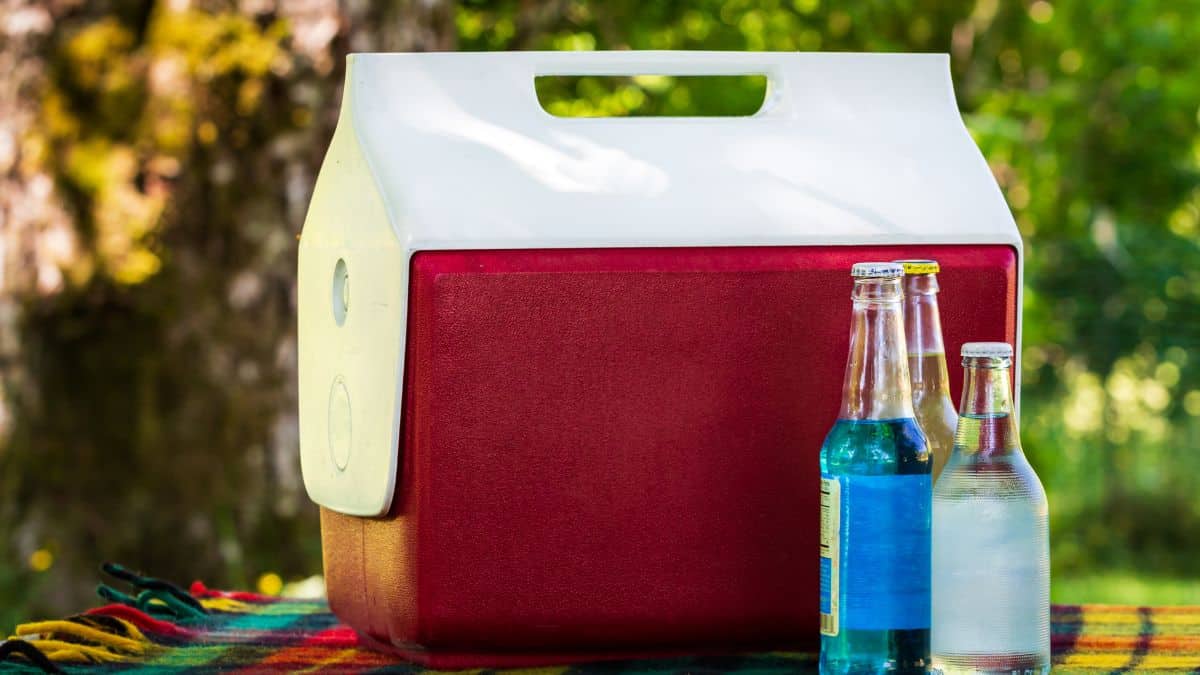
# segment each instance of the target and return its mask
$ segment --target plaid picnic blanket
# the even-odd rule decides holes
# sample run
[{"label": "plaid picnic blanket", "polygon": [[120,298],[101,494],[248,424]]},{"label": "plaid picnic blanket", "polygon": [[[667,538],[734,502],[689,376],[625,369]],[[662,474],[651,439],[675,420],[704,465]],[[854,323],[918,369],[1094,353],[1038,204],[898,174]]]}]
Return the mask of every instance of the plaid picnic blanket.
[{"label": "plaid picnic blanket", "polygon": [[[251,593],[212,590],[197,581],[187,592],[167,582],[134,574],[118,566],[106,565],[104,570],[134,586],[135,596],[102,584],[99,594],[111,603],[66,619],[19,625],[13,638],[0,645],[0,672],[111,672],[132,670],[155,673],[184,673],[213,671],[264,672],[330,671],[346,673],[416,673],[428,671],[363,647],[353,630],[337,621],[323,601],[274,598]],[[1055,673],[1132,672],[1200,672],[1200,607],[1145,607],[1102,605],[1059,605],[1052,607],[1052,643]],[[639,673],[775,673],[816,671],[815,654],[764,653],[620,661],[520,670],[530,674]]]}]

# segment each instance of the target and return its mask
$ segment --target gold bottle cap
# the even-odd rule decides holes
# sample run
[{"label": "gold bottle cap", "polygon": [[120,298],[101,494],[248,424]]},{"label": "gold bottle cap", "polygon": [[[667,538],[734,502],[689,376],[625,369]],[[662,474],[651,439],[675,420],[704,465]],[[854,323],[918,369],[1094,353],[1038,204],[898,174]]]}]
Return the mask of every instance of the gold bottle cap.
[{"label": "gold bottle cap", "polygon": [[908,275],[940,273],[940,267],[937,261],[931,260],[898,260],[894,262],[902,265],[904,274]]}]

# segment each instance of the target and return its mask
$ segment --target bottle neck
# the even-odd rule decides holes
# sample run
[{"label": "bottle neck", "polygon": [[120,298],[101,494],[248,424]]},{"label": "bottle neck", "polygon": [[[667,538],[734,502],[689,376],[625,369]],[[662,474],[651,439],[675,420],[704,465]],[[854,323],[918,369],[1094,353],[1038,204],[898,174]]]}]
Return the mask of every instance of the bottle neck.
[{"label": "bottle neck", "polygon": [[911,380],[914,393],[944,393],[949,396],[949,385],[937,296],[939,289],[936,274],[910,274],[904,277],[904,298],[905,332]]},{"label": "bottle neck", "polygon": [[912,418],[913,410],[904,333],[900,282],[898,278],[856,280],[852,296],[853,307],[849,354],[845,374],[840,418],[854,420]]},{"label": "bottle neck", "polygon": [[1011,390],[1010,359],[979,357],[964,359],[964,385],[959,414],[960,420],[955,441],[955,447],[969,453],[976,452],[995,454],[1020,449],[1019,437],[1015,426]]}]

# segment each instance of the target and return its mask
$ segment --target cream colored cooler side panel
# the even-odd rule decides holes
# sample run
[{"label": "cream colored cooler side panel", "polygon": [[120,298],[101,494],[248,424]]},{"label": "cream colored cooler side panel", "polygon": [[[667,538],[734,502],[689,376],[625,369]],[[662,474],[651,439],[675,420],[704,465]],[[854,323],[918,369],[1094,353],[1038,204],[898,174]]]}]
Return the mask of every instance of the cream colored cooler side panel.
[{"label": "cream colored cooler side panel", "polygon": [[339,122],[316,184],[300,242],[298,276],[299,403],[301,466],[306,490],[313,501],[348,515],[373,516],[387,512],[393,495],[398,462],[399,402],[407,279],[407,257],[397,239],[353,126],[352,88],[348,86]]}]

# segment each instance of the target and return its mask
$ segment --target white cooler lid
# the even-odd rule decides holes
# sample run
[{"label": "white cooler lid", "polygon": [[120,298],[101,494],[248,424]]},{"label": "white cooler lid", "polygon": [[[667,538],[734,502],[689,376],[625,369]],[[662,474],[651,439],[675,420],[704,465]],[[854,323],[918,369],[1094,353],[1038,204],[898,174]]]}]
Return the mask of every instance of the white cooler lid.
[{"label": "white cooler lid", "polygon": [[[962,243],[1010,244],[1020,253],[1021,239],[992,173],[965,128],[956,106],[946,54],[671,52],[400,53],[351,55],[338,127],[316,185],[301,241],[299,270],[300,436],[303,477],[309,494],[320,505],[355,516],[382,515],[390,507],[397,470],[409,258],[417,250],[577,247]],[[759,113],[746,117],[557,118],[542,110],[533,87],[537,75],[767,75],[768,95]]]}]

